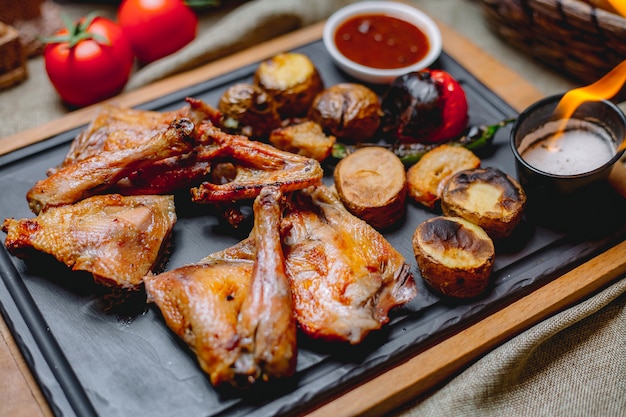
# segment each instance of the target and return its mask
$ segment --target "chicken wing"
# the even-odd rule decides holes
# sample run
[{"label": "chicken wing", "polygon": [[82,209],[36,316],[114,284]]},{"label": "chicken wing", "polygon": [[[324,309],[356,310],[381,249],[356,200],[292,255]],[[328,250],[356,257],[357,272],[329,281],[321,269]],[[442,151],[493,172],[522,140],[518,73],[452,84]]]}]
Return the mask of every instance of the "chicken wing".
[{"label": "chicken wing", "polygon": [[51,208],[39,214],[36,218],[19,220],[10,218],[4,220],[2,230],[7,234],[5,245],[12,254],[19,257],[27,257],[29,250],[33,249],[52,255],[58,260],[74,270],[80,270],[92,273],[96,282],[110,286],[126,288],[137,288],[141,283],[143,278],[159,261],[163,246],[176,221],[176,217],[173,196],[146,196],[126,197],[111,194],[88,198],[75,204]]},{"label": "chicken wing", "polygon": [[417,294],[409,264],[404,259],[379,232],[347,211],[333,192],[325,186],[307,188],[294,194],[283,215],[282,237],[287,269],[293,295],[296,318],[303,331],[312,337],[333,340],[347,341],[352,344],[359,343],[370,332],[379,328],[389,321],[388,311],[409,301]]},{"label": "chicken wing", "polygon": [[48,207],[74,203],[84,198],[104,192],[118,181],[136,170],[160,160],[190,152],[194,144],[194,125],[189,119],[176,119],[168,129],[134,148],[121,149],[105,152],[101,152],[93,156],[64,167],[46,178],[37,182],[27,193],[27,199],[30,209],[36,214]]},{"label": "chicken wing", "polygon": [[89,125],[75,137],[64,160],[60,166],[49,170],[49,176],[63,167],[96,155],[103,152],[132,148],[142,145],[153,137],[166,131],[173,121],[179,119],[189,119],[195,126],[206,120],[216,123],[220,120],[220,112],[215,108],[200,100],[192,98],[186,98],[187,105],[179,109],[166,112],[161,112],[121,107],[110,104],[104,104]]},{"label": "chicken wing", "polygon": [[215,183],[206,181],[191,190],[193,201],[201,203],[207,203],[255,198],[264,186],[277,186],[284,193],[300,189],[321,183],[323,171],[319,162],[313,159],[277,149],[270,145],[260,142],[251,140],[244,136],[227,134],[209,123],[204,123],[198,129],[199,141],[205,145],[198,150],[198,160],[211,160],[215,163],[224,162],[232,162],[233,170],[233,175],[229,182]]},{"label": "chicken wing", "polygon": [[157,275],[147,275],[144,280],[148,299],[157,305],[170,329],[185,341],[196,354],[202,369],[209,374],[211,381],[215,386],[227,383],[237,386],[249,385],[260,379],[289,376],[295,371],[297,355],[296,334],[296,324],[292,307],[292,298],[284,264],[279,233],[281,217],[280,192],[277,188],[271,187],[262,190],[254,203],[254,228],[248,241],[255,242],[250,245],[240,245],[208,256],[196,264],[185,266]]}]

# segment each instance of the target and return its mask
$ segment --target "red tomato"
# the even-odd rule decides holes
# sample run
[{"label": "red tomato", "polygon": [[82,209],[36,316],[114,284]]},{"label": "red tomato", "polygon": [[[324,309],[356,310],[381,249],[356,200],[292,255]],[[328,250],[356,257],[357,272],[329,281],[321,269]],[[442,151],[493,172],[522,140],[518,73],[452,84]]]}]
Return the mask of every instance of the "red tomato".
[{"label": "red tomato", "polygon": [[61,97],[63,101],[70,105],[79,107],[89,105],[113,96],[120,92],[128,80],[134,61],[134,57],[131,46],[121,29],[117,24],[106,18],[93,16],[81,20],[75,26],[61,30],[55,37],[49,39],[44,51],[45,67],[51,82]]},{"label": "red tomato", "polygon": [[128,37],[138,60],[144,63],[151,62],[176,52],[195,38],[198,24],[197,15],[181,0],[123,0],[118,10],[118,22]]}]

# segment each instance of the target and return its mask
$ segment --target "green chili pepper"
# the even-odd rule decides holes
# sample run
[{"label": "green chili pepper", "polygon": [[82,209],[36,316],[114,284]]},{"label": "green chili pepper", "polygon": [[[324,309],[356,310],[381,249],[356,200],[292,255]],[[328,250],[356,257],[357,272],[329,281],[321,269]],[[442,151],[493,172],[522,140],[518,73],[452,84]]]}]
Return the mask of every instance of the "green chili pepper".
[{"label": "green chili pepper", "polygon": [[[340,143],[336,143],[333,147],[332,152],[333,157],[339,159],[344,158],[359,148],[371,146],[380,146],[388,149],[398,156],[405,165],[411,165],[415,163],[427,152],[442,144],[403,143],[389,144],[382,145],[371,143],[364,143],[356,145],[348,145]],[[515,121],[515,118],[509,118],[492,125],[486,125],[472,126],[467,129],[465,134],[454,140],[444,143],[455,146],[462,146],[471,150],[475,150],[483,148],[491,144],[496,133],[499,129]]]}]

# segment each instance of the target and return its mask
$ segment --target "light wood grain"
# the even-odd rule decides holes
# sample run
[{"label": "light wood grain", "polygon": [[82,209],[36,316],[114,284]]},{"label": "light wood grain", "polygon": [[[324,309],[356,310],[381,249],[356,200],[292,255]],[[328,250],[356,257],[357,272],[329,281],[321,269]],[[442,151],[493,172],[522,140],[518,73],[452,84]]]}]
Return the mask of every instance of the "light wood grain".
[{"label": "light wood grain", "polygon": [[[309,415],[313,417],[326,416],[380,415],[431,389],[446,380],[485,353],[541,320],[574,303],[581,301],[626,272],[626,243],[622,243],[485,319],[419,354],[402,364],[313,411]],[[135,106],[187,87],[273,55],[319,39],[322,33],[323,23],[319,23],[199,68],[117,97],[111,100],[121,105]],[[520,111],[541,97],[540,93],[502,63],[489,56],[445,25],[440,23],[445,50],[489,88],[508,102],[513,108]],[[0,322],[0,331],[3,337],[0,343],[0,415],[35,416],[48,416],[52,414],[18,350],[4,322]],[[0,155],[45,139],[86,123],[94,116],[98,106],[93,106],[73,112],[56,121],[0,140]]]},{"label": "light wood grain", "polygon": [[4,416],[27,417],[50,417],[52,413],[47,405],[45,400],[26,364],[5,322],[0,318],[0,415]]}]

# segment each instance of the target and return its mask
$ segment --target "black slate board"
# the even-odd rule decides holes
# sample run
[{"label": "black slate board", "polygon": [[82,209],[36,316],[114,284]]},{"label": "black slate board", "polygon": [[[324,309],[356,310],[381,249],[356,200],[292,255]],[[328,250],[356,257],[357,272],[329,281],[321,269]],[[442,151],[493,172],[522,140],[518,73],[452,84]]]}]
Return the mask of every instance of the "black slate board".
[{"label": "black slate board", "polygon": [[[625,237],[623,225],[606,234],[592,238],[578,238],[524,222],[508,245],[498,245],[492,287],[484,297],[462,304],[440,299],[424,286],[416,266],[411,245],[412,232],[420,222],[436,214],[409,203],[407,215],[402,226],[384,235],[410,261],[418,286],[419,295],[406,306],[393,312],[392,322],[357,346],[323,343],[300,336],[298,370],[293,378],[256,387],[247,391],[215,390],[201,371],[193,354],[165,325],[156,308],[138,303],[127,303],[138,310],[108,310],[103,294],[85,274],[71,272],[51,259],[28,263],[10,256],[4,247],[0,251],[0,304],[3,315],[53,411],[58,416],[246,416],[291,416],[310,410],[325,399],[355,387],[358,383],[383,371],[533,290]],[[0,158],[0,217],[31,217],[24,196],[36,181],[44,177],[47,169],[61,162],[72,140],[82,126]],[[234,244],[247,234],[247,229],[236,233],[222,227],[216,217],[177,200],[179,219],[174,231],[173,248],[167,269],[195,262],[210,253]],[[450,72],[463,86],[468,96],[471,123],[488,124],[516,115],[513,109],[490,91],[450,57],[444,53],[435,65]],[[181,107],[186,96],[193,96],[214,105],[224,90],[234,82],[250,81],[255,64],[145,104],[141,108],[164,111]],[[343,81],[351,81],[330,62],[321,42],[315,42],[296,49],[310,56],[318,67],[327,86]],[[497,134],[492,153],[482,156],[484,166],[494,166],[514,176],[514,163],[508,140],[510,128],[504,128]]]}]

